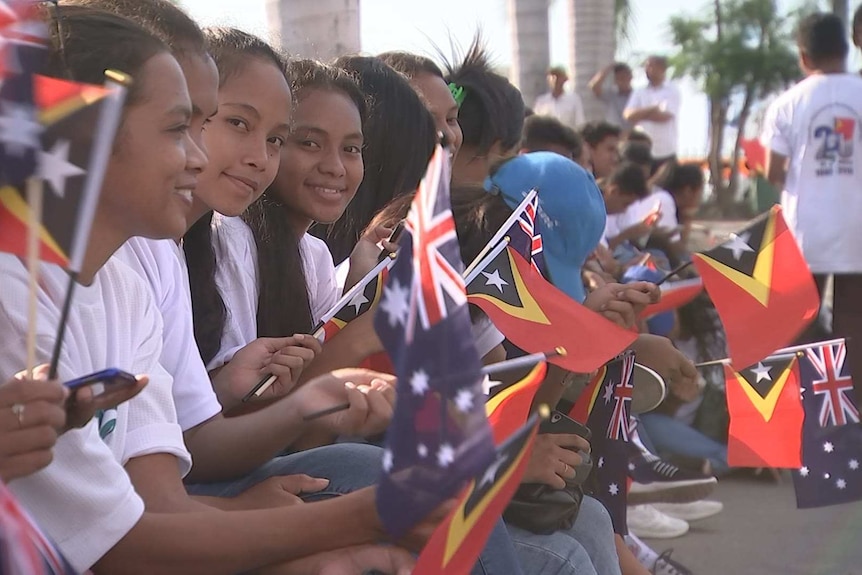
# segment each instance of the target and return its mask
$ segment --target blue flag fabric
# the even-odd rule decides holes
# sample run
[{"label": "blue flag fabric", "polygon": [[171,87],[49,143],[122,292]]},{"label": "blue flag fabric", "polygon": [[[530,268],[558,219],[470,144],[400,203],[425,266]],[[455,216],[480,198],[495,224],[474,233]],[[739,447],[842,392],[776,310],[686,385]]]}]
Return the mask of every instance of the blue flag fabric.
[{"label": "blue flag fabric", "polygon": [[820,507],[862,500],[862,429],[858,408],[854,402],[845,342],[823,345],[808,349],[800,361],[802,397],[805,414],[802,433],[802,467],[792,472],[798,508]]},{"label": "blue flag fabric", "polygon": [[6,0],[0,18],[0,75],[2,82],[0,89],[0,184],[19,186],[36,173],[42,128],[38,120],[34,94],[33,74],[41,73],[47,56],[46,47],[48,31],[36,8],[36,3],[31,0]]},{"label": "blue flag fabric", "polygon": [[445,153],[438,147],[412,205],[401,240],[397,258],[389,274],[375,318],[375,327],[398,376],[396,406],[386,439],[382,474],[377,493],[377,507],[385,529],[395,540],[405,534],[442,503],[455,496],[465,483],[491,463],[495,456],[494,444],[485,413],[481,363],[473,338],[462,275],[463,270],[449,197],[449,172]]},{"label": "blue flag fabric", "polygon": [[535,194],[519,215],[518,219],[511,227],[508,232],[511,247],[521,255],[530,263],[532,268],[541,274],[547,279],[546,266],[543,251],[543,244],[539,221],[537,217],[539,206],[538,194]]}]

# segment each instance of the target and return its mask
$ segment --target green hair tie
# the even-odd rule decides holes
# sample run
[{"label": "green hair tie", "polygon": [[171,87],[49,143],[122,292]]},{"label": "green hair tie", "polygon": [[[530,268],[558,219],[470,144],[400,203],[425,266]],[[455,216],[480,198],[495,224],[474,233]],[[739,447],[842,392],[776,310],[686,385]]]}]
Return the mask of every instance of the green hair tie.
[{"label": "green hair tie", "polygon": [[448,87],[459,108],[462,104],[466,95],[465,88],[458,85],[454,83],[449,83]]}]

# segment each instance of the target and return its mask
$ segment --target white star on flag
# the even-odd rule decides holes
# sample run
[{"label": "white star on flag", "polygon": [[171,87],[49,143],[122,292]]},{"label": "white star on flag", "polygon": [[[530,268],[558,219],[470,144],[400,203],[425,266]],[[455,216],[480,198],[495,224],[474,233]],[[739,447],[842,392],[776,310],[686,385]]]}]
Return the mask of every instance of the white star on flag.
[{"label": "white star on flag", "polygon": [[600,457],[597,464],[598,467],[601,468],[604,466],[604,457]]},{"label": "white star on flag", "polygon": [[439,466],[445,468],[449,466],[454,461],[454,457],[455,453],[453,448],[450,444],[446,443],[441,445],[438,451],[437,457],[437,461]]},{"label": "white star on flag", "polygon": [[609,382],[605,387],[603,394],[603,399],[606,404],[610,402],[613,396],[614,386],[613,382]]},{"label": "white star on flag", "polygon": [[757,366],[751,369],[751,372],[756,375],[756,382],[754,383],[758,383],[765,378],[768,381],[773,381],[769,373],[773,366],[764,366],[762,362],[758,362]]},{"label": "white star on flag", "polygon": [[840,478],[836,480],[836,487],[840,490],[844,490],[846,487],[846,480]]},{"label": "white star on flag", "polygon": [[1,111],[0,116],[0,143],[4,144],[8,154],[21,158],[30,150],[38,149],[40,147],[39,136],[43,129],[36,119],[34,109],[30,106],[20,104],[13,102],[5,101],[0,104]]},{"label": "white star on flag", "polygon": [[407,287],[401,285],[397,279],[393,279],[389,284],[384,291],[382,300],[380,304],[380,309],[387,314],[387,318],[390,326],[394,327],[399,324],[405,324],[409,313],[409,291]]},{"label": "white star on flag", "polygon": [[634,463],[629,462],[631,463],[628,463],[628,470],[631,471],[635,471],[636,467],[634,464]]},{"label": "white star on flag", "polygon": [[414,394],[418,396],[422,396],[428,391],[430,380],[428,375],[425,371],[420,369],[411,376],[410,383],[411,388]]},{"label": "white star on flag", "polygon": [[502,279],[499,273],[499,270],[495,270],[491,273],[485,272],[481,272],[486,279],[485,286],[492,285],[496,287],[502,294],[504,291],[503,286],[510,285],[506,281]]},{"label": "white star on flag", "polygon": [[614,496],[618,495],[619,491],[619,486],[615,483],[611,483],[609,486],[608,490],[610,494],[610,495]]},{"label": "white star on flag", "polygon": [[832,453],[834,450],[834,445],[830,442],[826,441],[823,445],[823,450],[827,453]]},{"label": "white star on flag", "polygon": [[426,445],[425,447],[425,445],[421,443],[417,445],[417,453],[419,457],[424,459],[428,454],[428,450]]},{"label": "white star on flag", "polygon": [[459,410],[464,413],[468,413],[472,409],[474,402],[472,392],[468,389],[460,389],[456,395],[454,401]]},{"label": "white star on flag", "polygon": [[848,463],[848,467],[852,470],[858,470],[859,468],[859,464],[858,460],[854,459],[851,459]]},{"label": "white star on flag", "polygon": [[393,454],[391,450],[387,448],[384,451],[382,459],[382,466],[384,471],[388,473],[393,468],[394,462],[394,458]]},{"label": "white star on flag", "polygon": [[351,299],[347,304],[355,308],[355,313],[358,314],[363,304],[370,302],[365,296],[364,292],[358,292]]},{"label": "white star on flag", "polygon": [[808,467],[801,467],[799,471],[800,476],[804,477],[808,477],[810,471]]},{"label": "white star on flag", "polygon": [[730,251],[731,251],[733,258],[738,261],[741,257],[743,252],[749,252],[754,253],[755,250],[748,244],[750,237],[750,232],[746,232],[741,235],[733,234],[730,235],[730,240],[722,245],[722,247]]},{"label": "white star on flag", "polygon": [[500,469],[507,460],[506,454],[501,454],[492,465],[487,468],[480,482],[479,487],[481,487],[487,484],[493,484]]},{"label": "white star on flag", "polygon": [[61,139],[56,141],[50,152],[39,150],[38,175],[49,183],[55,194],[60,198],[64,198],[67,179],[85,174],[87,171],[68,161],[70,144],[69,140]]}]

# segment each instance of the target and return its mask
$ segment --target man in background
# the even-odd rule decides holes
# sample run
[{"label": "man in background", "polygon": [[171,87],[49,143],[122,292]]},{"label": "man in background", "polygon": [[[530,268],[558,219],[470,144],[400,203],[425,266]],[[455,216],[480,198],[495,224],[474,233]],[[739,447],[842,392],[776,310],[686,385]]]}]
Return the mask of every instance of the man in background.
[{"label": "man in background", "polygon": [[[625,119],[624,113],[632,92],[632,69],[626,64],[617,62],[609,65],[598,72],[590,81],[588,85],[595,97],[605,103],[606,113],[606,121],[621,128],[623,132],[623,139],[633,126]],[[607,78],[612,73],[613,86],[609,88],[605,86]]]},{"label": "man in background", "polygon": [[624,118],[634,125],[635,129],[645,132],[652,141],[652,154],[655,160],[653,168],[653,172],[667,161],[676,159],[678,143],[678,128],[677,121],[680,105],[680,94],[676,87],[666,81],[668,63],[666,57],[650,56],[645,63],[645,72],[649,83],[646,87],[633,91],[624,112]]},{"label": "man in background", "polygon": [[582,101],[576,93],[563,91],[568,79],[568,75],[563,67],[551,67],[548,72],[548,83],[551,91],[539,96],[536,100],[533,110],[536,115],[551,116],[556,118],[565,125],[575,129],[585,122],[585,118]]}]

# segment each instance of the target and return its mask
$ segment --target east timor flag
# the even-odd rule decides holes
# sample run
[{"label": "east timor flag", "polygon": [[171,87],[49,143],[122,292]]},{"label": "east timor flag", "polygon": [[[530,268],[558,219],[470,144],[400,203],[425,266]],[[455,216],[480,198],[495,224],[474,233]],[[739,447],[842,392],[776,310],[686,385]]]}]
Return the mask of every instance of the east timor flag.
[{"label": "east timor flag", "polygon": [[412,571],[413,575],[467,575],[471,571],[493,528],[511,499],[520,483],[529,460],[530,452],[540,419],[535,415],[498,447],[495,459],[487,469],[470,483],[461,495],[457,506],[438,526],[420,555]]},{"label": "east timor flag", "polygon": [[499,443],[513,434],[528,419],[535,394],[544,380],[547,370],[547,363],[539,362],[530,371],[527,375],[517,382],[502,389],[486,401],[486,413],[494,435],[495,443]]},{"label": "east timor flag", "polygon": [[527,263],[521,255],[511,248],[505,248],[484,263],[467,286],[468,301],[478,306],[486,313],[497,328],[516,346],[529,353],[536,353],[561,347],[571,351],[566,355],[549,358],[550,361],[576,373],[590,373],[618,354],[634,341],[636,334],[621,328],[575,301],[547,281]]},{"label": "east timor flag", "polygon": [[336,303],[334,308],[324,315],[324,321],[314,334],[322,343],[329,341],[349,323],[369,310],[379,301],[388,272],[388,268],[392,260],[388,258],[370,272],[340,300]]},{"label": "east timor flag", "polygon": [[[37,174],[44,181],[43,212],[39,235],[41,260],[66,267],[76,267],[85,250],[99,189],[87,190],[87,181],[97,128],[101,119],[102,107],[110,91],[101,87],[36,76],[34,83],[39,119],[47,128],[40,136],[41,149],[38,153]],[[11,186],[4,186],[0,191],[0,251],[10,252],[22,257],[26,256],[26,239],[30,216],[24,190]]]},{"label": "east timor flag", "polygon": [[733,467],[753,467],[798,468],[802,465],[801,454],[801,436],[804,413],[801,397],[797,355],[769,357],[738,372],[730,365],[725,365],[727,402],[730,419],[728,443],[728,463]]},{"label": "east timor flag", "polygon": [[722,320],[726,333],[730,356],[734,365],[751,365],[775,351],[792,343],[810,322],[815,319],[819,308],[819,296],[811,273],[783,217],[779,206],[774,206],[769,212],[760,217],[725,243],[710,250],[693,256],[697,268]]}]

